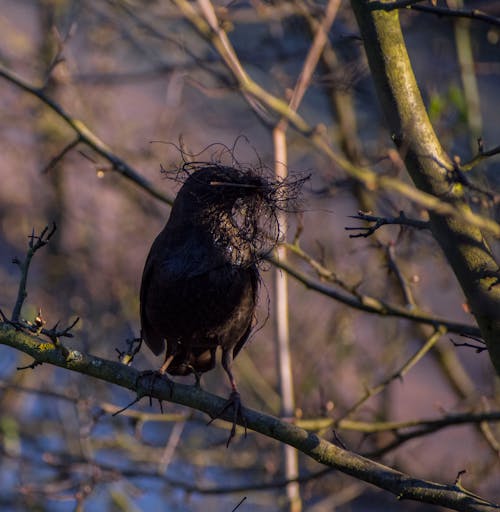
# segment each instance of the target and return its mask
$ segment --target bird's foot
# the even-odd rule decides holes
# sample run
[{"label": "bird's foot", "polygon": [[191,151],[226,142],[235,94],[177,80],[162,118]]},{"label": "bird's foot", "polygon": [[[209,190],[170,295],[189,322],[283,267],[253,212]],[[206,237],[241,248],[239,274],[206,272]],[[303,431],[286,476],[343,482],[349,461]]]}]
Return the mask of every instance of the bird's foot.
[{"label": "bird's foot", "polygon": [[[163,373],[159,371],[148,370],[146,371],[140,372],[136,379],[135,384],[136,391],[137,390],[141,387],[141,380],[145,378],[150,377],[150,383],[149,381],[148,391],[145,393],[140,393],[137,391],[137,395],[134,400],[124,407],[113,413],[113,416],[119,415],[126,410],[136,403],[140,401],[143,396],[149,396],[149,402],[152,407],[152,394],[154,387],[155,382],[157,379],[161,379],[165,381],[169,384],[170,390],[170,396],[172,396],[173,390],[173,382]],[[163,413],[162,399],[158,399],[160,407],[161,412]]]},{"label": "bird's foot", "polygon": [[243,424],[245,431],[245,438],[247,434],[247,426],[246,419],[243,413],[240,395],[238,391],[234,390],[230,395],[226,402],[219,412],[206,424],[209,425],[215,420],[220,418],[229,408],[233,408],[232,425],[229,437],[226,443],[226,447],[229,447],[231,440],[235,437],[236,431],[236,427],[238,420]]},{"label": "bird's foot", "polygon": [[[140,385],[142,379],[149,378],[149,382],[148,391],[141,396],[148,396],[149,398],[150,406],[152,406],[152,395],[156,380],[160,380],[165,382],[168,384],[170,391],[170,396],[171,398],[173,393],[174,383],[168,377],[165,373],[158,370],[147,370],[141,372],[136,379],[135,388],[138,389]],[[161,411],[163,412],[162,401],[158,398],[159,402]]]}]

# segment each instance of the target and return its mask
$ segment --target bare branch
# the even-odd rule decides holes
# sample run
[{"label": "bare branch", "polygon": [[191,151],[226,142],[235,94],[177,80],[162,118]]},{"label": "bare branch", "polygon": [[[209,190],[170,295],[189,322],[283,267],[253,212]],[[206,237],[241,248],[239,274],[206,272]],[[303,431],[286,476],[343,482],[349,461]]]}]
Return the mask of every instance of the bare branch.
[{"label": "bare branch", "polygon": [[422,347],[414,354],[396,371],[375,387],[367,389],[363,396],[352,406],[349,408],[339,421],[352,415],[362,405],[370,398],[378,394],[382,391],[392,382],[397,379],[402,379],[410,369],[428,353],[446,331],[442,328],[431,335]]}]

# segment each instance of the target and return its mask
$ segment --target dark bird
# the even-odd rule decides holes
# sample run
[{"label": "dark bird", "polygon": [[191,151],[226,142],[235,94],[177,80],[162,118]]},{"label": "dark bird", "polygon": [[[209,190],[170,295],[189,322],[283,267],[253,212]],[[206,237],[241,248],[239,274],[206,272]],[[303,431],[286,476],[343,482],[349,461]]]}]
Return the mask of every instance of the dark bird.
[{"label": "dark bird", "polygon": [[[143,273],[140,296],[141,337],[156,356],[163,352],[166,344],[165,360],[159,372],[174,375],[196,374],[198,383],[201,374],[214,368],[217,348],[222,348],[222,365],[230,381],[232,392],[223,411],[233,406],[234,416],[233,426],[228,443],[234,435],[237,418],[242,418],[240,398],[232,371],[232,362],[248,339],[253,327],[259,286],[258,260],[260,252],[277,234],[276,211],[280,187],[254,172],[215,164],[187,164],[183,167],[190,172],[176,197],[167,223],[155,240],[148,255]],[[264,230],[261,223],[266,220],[268,229]]]}]

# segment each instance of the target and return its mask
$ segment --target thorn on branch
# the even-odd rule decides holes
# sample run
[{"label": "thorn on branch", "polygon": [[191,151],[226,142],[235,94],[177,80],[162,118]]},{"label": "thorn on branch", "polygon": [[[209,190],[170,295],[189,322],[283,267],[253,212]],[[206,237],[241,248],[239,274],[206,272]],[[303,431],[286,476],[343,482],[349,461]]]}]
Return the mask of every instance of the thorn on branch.
[{"label": "thorn on branch", "polygon": [[484,153],[484,142],[481,136],[477,139],[478,149],[478,154],[481,155]]},{"label": "thorn on branch", "polygon": [[31,364],[19,367],[15,367],[17,368],[15,369],[19,371],[29,369],[34,369],[38,366],[41,366],[43,363],[39,361],[35,360],[33,360],[33,362]]},{"label": "thorn on branch", "polygon": [[466,474],[466,470],[460,470],[457,475],[454,482],[454,485],[459,486],[461,486],[461,480],[463,475]]},{"label": "thorn on branch", "polygon": [[237,505],[233,508],[231,512],[235,512],[244,502],[247,498],[246,496],[242,498]]}]

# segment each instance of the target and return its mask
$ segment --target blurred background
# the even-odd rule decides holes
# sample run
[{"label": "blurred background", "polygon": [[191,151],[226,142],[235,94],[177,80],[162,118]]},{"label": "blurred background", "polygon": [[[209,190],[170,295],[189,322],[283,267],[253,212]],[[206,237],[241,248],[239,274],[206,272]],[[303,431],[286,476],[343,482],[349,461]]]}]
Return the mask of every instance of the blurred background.
[{"label": "blurred background", "polygon": [[[178,188],[160,169],[177,169],[182,162],[180,148],[194,159],[273,168],[276,158],[271,129],[279,119],[273,112],[252,109],[216,52],[169,1],[0,0],[0,63],[46,94],[74,118],[79,120],[154,187],[173,197]],[[203,414],[165,403],[165,414],[145,399],[120,416],[110,414],[135,398],[128,390],[47,365],[16,371],[32,361],[25,354],[0,346],[0,508],[7,510],[106,510],[231,511],[246,496],[238,510],[289,510],[283,484],[283,451],[279,443],[256,434],[239,435],[226,450],[227,426],[207,424]],[[30,233],[56,221],[58,228],[49,245],[34,257],[22,317],[33,321],[40,307],[48,325],[67,325],[80,316],[68,346],[113,360],[128,340],[139,335],[138,296],[142,270],[149,247],[168,217],[169,207],[113,169],[110,163],[89,146],[75,142],[75,134],[43,101],[0,77],[0,308],[9,316],[15,302],[20,273],[12,258],[24,258]],[[445,335],[411,371],[353,410],[366,391],[398,371],[432,332],[413,321],[364,313],[289,280],[290,335],[296,418],[319,430],[327,418],[348,418],[366,422],[423,420],[453,413],[499,410],[498,383],[487,354],[451,344],[465,342],[458,335]],[[329,285],[351,296],[362,295],[472,325],[461,289],[429,232],[387,226],[368,238],[350,238],[345,228],[364,225],[350,216],[361,210],[380,215],[425,219],[425,213],[398,195],[362,189],[296,130],[287,131],[289,173],[312,173],[303,191],[301,214],[289,217],[288,240],[300,233],[300,249],[332,273]],[[486,150],[500,144],[497,101],[500,93],[500,28],[496,25],[404,10],[401,19],[412,63],[435,129],[448,153],[466,162],[478,152],[477,137],[482,136]],[[342,1],[329,35],[329,52],[320,62],[299,111],[309,124],[325,131],[335,151],[354,163],[408,181],[381,115],[350,4]],[[496,424],[467,424],[443,429],[402,442],[390,430],[368,435],[353,428],[327,428],[322,435],[417,477],[451,484],[462,469],[464,486],[490,499],[500,501],[500,432]],[[247,73],[269,92],[288,101],[310,47],[316,23],[326,7],[322,2],[251,2],[216,3],[216,11]],[[274,327],[273,267],[265,265],[259,312],[261,327],[248,342],[234,366],[244,404],[278,416],[280,409]],[[304,511],[428,511],[430,506],[397,501],[395,497],[334,471],[318,476],[323,467],[299,454],[300,493]],[[470,177],[480,186],[498,192],[500,159],[491,158],[473,170]],[[225,397],[230,392],[220,365],[202,379],[202,387]],[[470,193],[476,211],[498,219],[498,204],[479,193]],[[500,16],[498,1],[449,2],[448,7],[480,8],[492,16]],[[162,361],[144,348],[132,363],[139,369],[157,369]],[[305,259],[290,253],[290,263],[318,282],[319,278]]]}]

